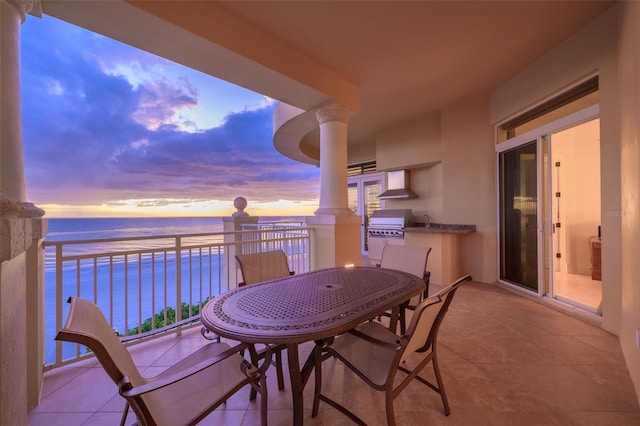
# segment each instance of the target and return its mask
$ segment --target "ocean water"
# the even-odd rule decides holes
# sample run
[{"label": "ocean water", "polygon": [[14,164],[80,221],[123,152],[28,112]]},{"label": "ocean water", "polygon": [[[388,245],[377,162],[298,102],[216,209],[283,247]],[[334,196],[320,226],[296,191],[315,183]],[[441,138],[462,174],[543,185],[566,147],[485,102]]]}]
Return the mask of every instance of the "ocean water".
[{"label": "ocean water", "polygon": [[49,231],[46,239],[52,241],[80,240],[89,239],[118,238],[143,236],[202,233],[223,231],[223,219],[219,217],[175,218],[71,218],[49,219]]},{"label": "ocean water", "polygon": [[[66,301],[69,296],[79,296],[96,302],[115,329],[122,333],[154,315],[163,305],[175,306],[176,294],[175,282],[176,272],[176,256],[169,251],[167,257],[160,253],[154,260],[150,255],[145,257],[129,256],[125,267],[124,256],[95,263],[90,259],[64,263],[62,274],[62,301]],[[45,239],[50,242],[175,235],[214,233],[223,232],[223,219],[219,217],[197,217],[193,218],[107,218],[49,219],[49,231]],[[195,252],[190,256],[184,254],[181,260],[182,270],[182,287],[181,300],[197,303],[211,296],[216,296],[221,269],[224,261],[222,252],[201,254]],[[45,255],[45,363],[52,363],[55,357],[56,311],[56,278],[55,247],[46,247]],[[168,238],[159,240],[148,240],[111,243],[105,241],[75,246],[71,245],[65,247],[64,256],[102,252],[127,251],[142,248],[172,246],[176,240]],[[278,222],[301,223],[302,217],[261,217],[260,223]],[[63,359],[74,355],[75,345],[63,344]],[[201,282],[211,281],[215,281],[211,288],[203,290]],[[63,323],[68,313],[68,304],[62,303]],[[130,313],[137,311],[141,304],[144,310],[139,319]],[[192,243],[206,240],[194,237],[183,241]]]}]

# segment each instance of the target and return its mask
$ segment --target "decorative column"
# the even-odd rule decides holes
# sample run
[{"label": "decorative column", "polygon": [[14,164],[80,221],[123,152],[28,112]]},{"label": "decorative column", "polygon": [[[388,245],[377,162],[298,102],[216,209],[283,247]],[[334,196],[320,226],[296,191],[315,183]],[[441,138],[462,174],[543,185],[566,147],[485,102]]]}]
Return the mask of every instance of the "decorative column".
[{"label": "decorative column", "polygon": [[26,20],[26,14],[32,12],[40,13],[40,3],[34,0],[0,0],[0,189],[8,198],[20,201],[26,201],[26,192],[22,138],[20,83],[20,25]]},{"label": "decorative column", "polygon": [[26,192],[22,138],[20,83],[20,25],[25,21],[27,13],[40,15],[41,5],[37,0],[0,0],[0,340],[2,344],[0,357],[0,424],[26,424],[28,409],[33,408],[39,401],[42,383],[44,356],[44,307],[43,303],[44,275],[44,252],[42,244],[47,231],[47,220],[42,218],[45,212],[26,201]]},{"label": "decorative column", "polygon": [[320,128],[320,176],[321,182],[319,207],[315,212],[315,216],[307,217],[307,224],[313,227],[311,243],[312,247],[311,270],[335,266],[360,265],[362,260],[362,250],[360,246],[360,217],[354,214],[348,207],[347,152],[347,123],[351,115],[350,111],[343,106],[332,103],[318,108],[316,115]]},{"label": "decorative column", "polygon": [[347,123],[351,115],[350,111],[342,106],[335,104],[330,104],[317,110],[316,115],[320,128],[320,176],[321,180],[319,209],[315,211],[315,215],[352,215],[353,213],[348,207],[347,172]]}]

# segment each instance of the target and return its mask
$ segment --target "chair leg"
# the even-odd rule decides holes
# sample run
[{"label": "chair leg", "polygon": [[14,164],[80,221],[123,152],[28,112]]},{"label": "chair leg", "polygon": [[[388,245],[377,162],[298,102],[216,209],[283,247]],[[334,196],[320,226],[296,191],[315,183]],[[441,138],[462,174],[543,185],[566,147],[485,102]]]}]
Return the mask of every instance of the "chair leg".
[{"label": "chair leg", "polygon": [[[249,351],[251,362],[254,366],[258,366],[259,361],[256,349],[253,345],[249,345]],[[255,399],[257,395],[257,391],[255,387],[251,385],[250,392],[250,401],[251,401]],[[244,355],[244,351],[241,351],[241,354]]]},{"label": "chair leg", "polygon": [[444,387],[444,383],[441,376],[435,352],[434,352],[432,360],[434,371],[436,378],[439,391],[443,404],[446,417],[450,414],[450,410]]},{"label": "chair leg", "polygon": [[282,351],[277,351],[275,356],[276,360],[276,370],[278,387],[279,391],[284,389],[284,380],[282,362]]},{"label": "chair leg", "polygon": [[423,276],[423,279],[425,283],[425,289],[423,293],[423,300],[429,297],[430,274],[430,272],[428,271],[426,271]]},{"label": "chair leg", "polygon": [[314,391],[314,395],[312,413],[312,418],[315,418],[318,414],[319,408],[320,396],[322,389],[322,371],[321,367],[323,359],[322,354],[322,347],[316,344],[314,348],[314,376],[315,380]]},{"label": "chair leg", "polygon": [[120,424],[120,426],[124,426],[126,422],[126,420],[130,406],[128,402],[126,402]]},{"label": "chair leg", "polygon": [[390,317],[388,329],[394,333],[397,333],[397,328],[399,320],[401,316],[402,308],[402,306],[397,306],[393,308],[392,307],[389,317]]},{"label": "chair leg", "polygon": [[399,314],[400,330],[402,336],[406,333],[406,307],[405,305],[401,305],[399,309]]},{"label": "chair leg", "polygon": [[394,399],[392,386],[389,385],[389,388],[385,392],[386,415],[387,419],[387,426],[395,426],[395,417],[393,403]]},{"label": "chair leg", "polygon": [[260,386],[261,390],[260,394],[261,402],[260,400],[261,412],[261,426],[267,426],[267,411],[268,407],[267,386],[266,375],[262,373],[260,380]]}]

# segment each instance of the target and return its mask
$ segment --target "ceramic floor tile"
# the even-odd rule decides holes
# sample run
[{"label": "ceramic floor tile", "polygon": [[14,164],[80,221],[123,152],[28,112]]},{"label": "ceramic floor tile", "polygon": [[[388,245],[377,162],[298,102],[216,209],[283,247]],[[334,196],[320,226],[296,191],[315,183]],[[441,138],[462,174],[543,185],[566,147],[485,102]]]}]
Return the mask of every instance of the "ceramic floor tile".
[{"label": "ceramic floor tile", "polygon": [[640,413],[636,412],[604,412],[593,411],[589,412],[576,412],[568,413],[567,417],[573,420],[573,424],[581,426],[636,426],[640,425]]},{"label": "ceramic floor tile", "polygon": [[28,417],[28,426],[82,426],[94,413],[79,413],[75,412],[55,413],[37,413],[31,412]]},{"label": "ceramic floor tile", "polygon": [[449,417],[441,413],[424,411],[416,411],[408,409],[404,413],[407,426],[422,426],[426,425],[441,426],[449,425],[462,426],[493,426],[494,424],[491,418],[485,412],[479,411],[475,411],[457,410],[451,413]]},{"label": "ceramic floor tile", "polygon": [[117,389],[113,383],[102,369],[94,368],[88,368],[84,373],[79,375],[71,381],[48,395],[33,411],[38,412],[53,412],[57,413],[66,412],[96,412],[117,394]]},{"label": "ceramic floor tile", "polygon": [[[111,412],[100,412],[94,414],[86,420],[83,424],[83,426],[108,426],[119,425],[121,420],[122,412],[116,413],[118,412],[109,413]],[[135,424],[136,420],[135,416],[130,412],[126,420],[125,426],[131,426]]]},{"label": "ceramic floor tile", "polygon": [[[413,381],[394,402],[397,424],[402,426],[443,425],[500,426],[504,425],[535,426],[640,426],[640,410],[637,397],[616,337],[595,326],[490,284],[471,283],[457,293],[441,328],[438,355],[452,414],[445,417],[440,395]],[[42,401],[28,416],[28,426],[119,424],[123,403],[114,385],[94,359],[49,371],[45,375]],[[371,425],[386,425],[383,394],[371,389],[334,358],[323,363],[323,391],[355,412]],[[154,375],[208,342],[201,337],[198,328],[183,332],[182,336],[169,335],[129,347],[135,362],[146,375]],[[201,425],[260,425],[259,399],[249,402],[249,387],[241,390],[207,417]],[[292,402],[288,371],[288,359],[284,351],[285,390],[277,390],[275,369],[269,368],[267,375],[269,398],[269,424],[277,426],[292,424]],[[325,403],[321,403],[318,417],[311,419],[314,379],[312,374],[304,391],[304,425],[352,425],[350,420]],[[304,362],[314,345],[310,342],[299,347],[300,363]],[[430,365],[420,374],[426,378],[434,378]],[[135,422],[135,415],[129,413],[128,424]],[[439,289],[432,286],[431,294]]]},{"label": "ceramic floor tile", "polygon": [[608,350],[604,350],[584,342],[579,336],[562,336],[554,335],[540,336],[529,336],[527,343],[534,346],[538,349],[549,354],[558,359],[559,363],[566,364],[598,364],[616,365],[620,364],[620,360]]},{"label": "ceramic floor tile", "polygon": [[619,342],[617,337],[604,331],[601,335],[575,336],[576,339],[594,348],[599,352],[608,358],[606,359],[623,366],[625,363],[624,357],[620,348]]},{"label": "ceramic floor tile", "polygon": [[[47,397],[52,392],[57,390],[85,372],[87,367],[79,367],[77,362],[73,367],[60,368],[51,370],[44,374],[44,381],[42,391],[42,398]],[[92,360],[91,364],[96,366],[96,368],[101,368],[95,360]],[[87,362],[83,362],[85,366]]]}]

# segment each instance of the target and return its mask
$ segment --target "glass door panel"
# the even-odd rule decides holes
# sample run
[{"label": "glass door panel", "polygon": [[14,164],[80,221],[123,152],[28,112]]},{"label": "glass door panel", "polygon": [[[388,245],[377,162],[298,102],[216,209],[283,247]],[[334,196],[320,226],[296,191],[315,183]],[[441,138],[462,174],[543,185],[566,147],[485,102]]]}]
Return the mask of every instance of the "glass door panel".
[{"label": "glass door panel", "polygon": [[538,190],[537,141],[530,142],[499,154],[500,243],[500,279],[538,292],[538,255],[537,206]]},{"label": "glass door panel", "polygon": [[384,174],[380,173],[372,173],[368,174],[348,177],[348,206],[354,213],[360,215],[362,219],[361,226],[362,231],[361,236],[361,240],[364,253],[368,252],[368,230],[369,220],[372,212],[381,208],[381,201],[377,198],[383,191]]},{"label": "glass door panel", "polygon": [[551,190],[549,198],[552,223],[547,227],[553,232],[549,242],[552,262],[551,275],[551,295],[557,299],[596,314],[601,315],[602,290],[599,228],[601,224],[600,124],[597,118],[552,132],[547,144],[550,158],[548,174],[550,177]]},{"label": "glass door panel", "polygon": [[372,181],[364,181],[364,228],[363,232],[364,240],[364,251],[368,252],[368,227],[373,211],[381,209],[381,201],[378,197],[382,192],[382,181],[380,179]]},{"label": "glass door panel", "polygon": [[357,182],[353,182],[348,184],[348,207],[352,210],[354,214],[359,214],[358,211],[358,186]]}]

